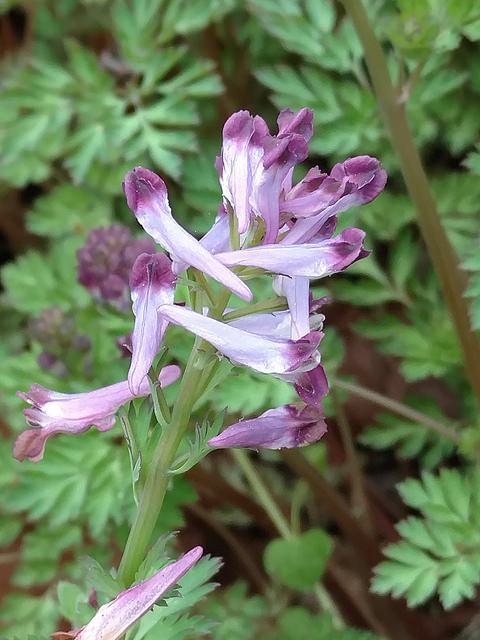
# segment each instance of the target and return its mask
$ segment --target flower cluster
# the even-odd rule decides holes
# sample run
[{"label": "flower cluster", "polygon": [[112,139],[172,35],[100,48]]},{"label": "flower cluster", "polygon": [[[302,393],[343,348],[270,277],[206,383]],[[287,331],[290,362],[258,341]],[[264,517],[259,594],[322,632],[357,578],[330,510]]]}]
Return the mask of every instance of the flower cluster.
[{"label": "flower cluster", "polygon": [[[386,174],[376,159],[366,156],[354,157],[334,166],[329,175],[314,167],[296,184],[292,183],[294,167],[306,159],[313,130],[313,113],[307,108],[295,113],[287,109],[278,116],[278,133],[272,136],[264,120],[243,110],[230,116],[224,127],[222,151],[216,163],[222,189],[222,204],[213,227],[199,240],[188,233],[173,217],[164,180],[150,170],[139,167],[128,173],[123,184],[127,202],[141,226],[167,253],[155,253],[151,247],[137,257],[130,271],[129,282],[134,317],[131,362],[127,380],[93,392],[68,396],[34,386],[22,397],[34,407],[24,411],[31,428],[19,436],[14,450],[17,458],[41,459],[47,437],[60,432],[78,433],[93,425],[102,430],[112,428],[117,408],[134,397],[149,394],[148,375],[170,323],[178,325],[212,345],[215,350],[235,364],[284,379],[295,386],[300,403],[269,410],[259,417],[234,424],[208,443],[213,447],[298,447],[318,440],[326,431],[321,402],[329,388],[319,352],[324,317],[318,312],[321,301],[312,300],[309,282],[339,272],[368,254],[363,247],[364,231],[351,227],[335,235],[336,217],[341,211],[374,199],[385,186]],[[243,300],[251,301],[252,293],[245,281],[254,274],[271,274],[274,292],[285,299],[284,310],[268,309],[261,313],[246,312],[234,320],[228,306],[196,307],[174,304],[178,276],[187,269],[208,286],[207,276]],[[83,281],[98,285],[104,297],[109,298],[109,283],[116,296],[121,288],[109,275],[104,282],[100,272],[123,277],[124,258],[119,256],[119,274],[102,265],[102,247],[109,243],[106,229],[91,236],[87,248],[79,253]],[[161,385],[172,383],[179,375],[178,367],[165,367],[160,374]],[[112,243],[122,235],[115,230]]]}]

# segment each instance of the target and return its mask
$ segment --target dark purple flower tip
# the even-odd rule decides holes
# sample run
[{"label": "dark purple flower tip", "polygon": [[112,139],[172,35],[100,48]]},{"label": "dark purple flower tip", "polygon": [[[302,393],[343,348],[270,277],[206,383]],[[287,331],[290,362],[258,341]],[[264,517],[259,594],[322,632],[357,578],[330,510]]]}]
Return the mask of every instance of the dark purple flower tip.
[{"label": "dark purple flower tip", "polygon": [[331,172],[331,176],[339,180],[347,179],[352,186],[354,190],[361,194],[361,200],[360,204],[369,202],[378,196],[384,188],[387,180],[387,173],[376,158],[368,156],[356,156],[334,166]]},{"label": "dark purple flower tip", "polygon": [[[41,429],[37,428],[32,428],[24,431],[18,436],[14,444],[13,451],[13,457],[20,462],[22,462],[27,459],[33,462],[38,462],[43,458],[46,444],[45,432]],[[25,414],[28,420],[27,414],[25,409]]]},{"label": "dark purple flower tip", "polygon": [[264,152],[263,161],[264,168],[268,169],[275,164],[282,165],[290,164],[293,165],[303,161],[308,156],[308,149],[307,144],[304,138],[297,134],[291,134],[281,137],[266,136],[263,141]]},{"label": "dark purple flower tip", "polygon": [[322,400],[328,393],[329,387],[326,373],[322,365],[318,365],[317,367],[307,372],[300,374],[295,382],[295,389],[299,396],[307,405],[320,406]]},{"label": "dark purple flower tip", "polygon": [[246,137],[250,136],[253,130],[253,120],[254,120],[249,111],[245,110],[241,110],[232,114],[225,123],[223,129],[223,137],[233,139]]},{"label": "dark purple flower tip", "polygon": [[267,124],[263,118],[257,115],[253,119],[254,130],[252,136],[251,141],[253,145],[261,145],[266,136],[270,135],[269,129]]},{"label": "dark purple flower tip", "polygon": [[157,289],[164,288],[172,288],[176,282],[176,277],[172,270],[172,261],[164,254],[160,253],[148,254],[144,253],[138,256],[132,268],[130,279],[130,287],[132,290],[149,285]]},{"label": "dark purple flower tip", "polygon": [[320,342],[324,336],[323,332],[319,331],[312,331],[296,341],[292,341],[291,350],[292,364],[288,370],[289,371],[293,371],[299,367],[313,355],[318,348]]},{"label": "dark purple flower tip", "polygon": [[277,119],[279,131],[279,135],[293,133],[301,135],[307,142],[310,140],[313,134],[313,120],[314,114],[312,110],[305,107],[295,113],[290,109],[285,109],[281,111]]},{"label": "dark purple flower tip", "polygon": [[27,392],[17,391],[16,394],[17,396],[29,404],[37,408],[40,408],[47,402],[51,399],[51,391],[39,384],[35,383],[30,386]]},{"label": "dark purple flower tip", "polygon": [[136,167],[126,175],[123,183],[123,187],[129,208],[135,213],[140,210],[150,205],[152,198],[162,197],[167,199],[167,189],[165,183],[160,176],[148,169],[141,167]]}]

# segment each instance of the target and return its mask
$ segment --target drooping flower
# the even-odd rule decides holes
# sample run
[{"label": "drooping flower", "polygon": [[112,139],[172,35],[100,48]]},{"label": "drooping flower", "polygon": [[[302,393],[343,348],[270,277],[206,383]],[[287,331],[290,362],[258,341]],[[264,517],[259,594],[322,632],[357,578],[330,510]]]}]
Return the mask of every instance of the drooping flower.
[{"label": "drooping flower", "polygon": [[199,561],[203,554],[203,547],[195,547],[177,560],[167,565],[148,579],[133,586],[117,595],[115,599],[100,607],[92,619],[81,629],[65,633],[61,632],[52,635],[57,640],[118,640],[145,614]]},{"label": "drooping flower", "polygon": [[129,274],[136,257],[144,252],[152,253],[155,249],[154,244],[150,238],[134,239],[129,229],[121,225],[113,225],[109,227],[93,229],[88,236],[86,242],[77,252],[78,272],[78,279],[97,299],[109,302],[123,308],[128,300],[128,290]]},{"label": "drooping flower", "polygon": [[205,248],[181,226],[173,218],[168,200],[167,190],[164,181],[153,172],[138,166],[126,175],[124,182],[124,188],[128,205],[135,215],[140,224],[151,237],[168,251],[174,262],[174,271],[178,273],[185,265],[190,265],[206,273],[245,300],[250,300],[252,296],[250,289],[238,277],[222,264]]},{"label": "drooping flower", "polygon": [[269,410],[256,418],[240,421],[228,427],[219,435],[209,440],[208,444],[215,448],[229,448],[233,447],[248,448],[261,448],[276,449],[301,447],[318,441],[328,431],[321,409],[311,406],[300,408],[294,405],[286,405],[281,407]]},{"label": "drooping flower", "polygon": [[318,345],[323,334],[317,331],[312,331],[300,340],[296,341],[286,339],[263,336],[256,333],[250,333],[241,329],[195,312],[190,309],[174,305],[164,305],[159,308],[159,313],[169,321],[182,327],[211,343],[221,353],[227,356],[232,362],[249,367],[262,373],[281,374],[302,368],[306,370],[315,367],[317,363],[316,357]]},{"label": "drooping flower", "polygon": [[[32,406],[23,410],[27,421],[32,428],[23,431],[18,437],[14,445],[14,457],[21,461],[27,459],[36,462],[43,458],[46,441],[51,437],[58,434],[79,434],[94,426],[100,431],[106,431],[114,426],[116,413],[120,407],[135,397],[148,395],[150,391],[147,379],[143,381],[136,396],[131,393],[127,380],[88,392],[73,394],[61,393],[47,389],[40,385],[32,384],[28,392],[20,392],[16,394]],[[161,370],[159,376],[160,385],[164,387],[176,381],[180,375],[180,369],[175,365],[168,365]]]},{"label": "drooping flower", "polygon": [[173,303],[176,279],[171,267],[172,263],[165,254],[156,253],[154,254],[141,254],[136,260],[131,272],[130,284],[133,312],[135,316],[135,322],[132,334],[132,357],[128,377],[129,387],[133,395],[137,395],[144,380],[160,347],[168,322],[156,312],[159,305]]}]

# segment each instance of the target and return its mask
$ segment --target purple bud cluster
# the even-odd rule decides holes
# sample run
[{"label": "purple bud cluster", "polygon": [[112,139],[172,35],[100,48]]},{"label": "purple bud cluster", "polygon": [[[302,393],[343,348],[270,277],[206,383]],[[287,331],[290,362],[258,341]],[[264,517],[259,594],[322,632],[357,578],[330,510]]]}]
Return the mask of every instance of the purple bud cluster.
[{"label": "purple bud cluster", "polygon": [[126,307],[129,300],[129,277],[132,266],[138,256],[145,252],[151,253],[156,249],[154,244],[150,238],[134,239],[129,229],[121,225],[115,225],[108,227],[91,230],[85,244],[77,251],[78,281],[87,288],[97,300],[110,303],[120,308]]}]

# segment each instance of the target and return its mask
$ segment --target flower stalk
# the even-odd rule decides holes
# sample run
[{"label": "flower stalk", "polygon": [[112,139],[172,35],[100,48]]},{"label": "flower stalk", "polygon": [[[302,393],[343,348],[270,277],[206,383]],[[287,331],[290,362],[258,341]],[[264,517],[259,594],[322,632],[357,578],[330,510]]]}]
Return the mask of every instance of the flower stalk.
[{"label": "flower stalk", "polygon": [[434,267],[438,275],[449,310],[462,348],[466,370],[476,396],[480,400],[480,344],[470,325],[467,302],[465,297],[466,279],[460,268],[458,259],[441,223],[422,161],[414,140],[406,114],[405,104],[392,82],[388,69],[385,55],[372,26],[362,0],[342,0],[344,6],[351,19],[362,44],[370,77],[386,127],[398,157],[407,189],[416,208],[419,225]]}]

